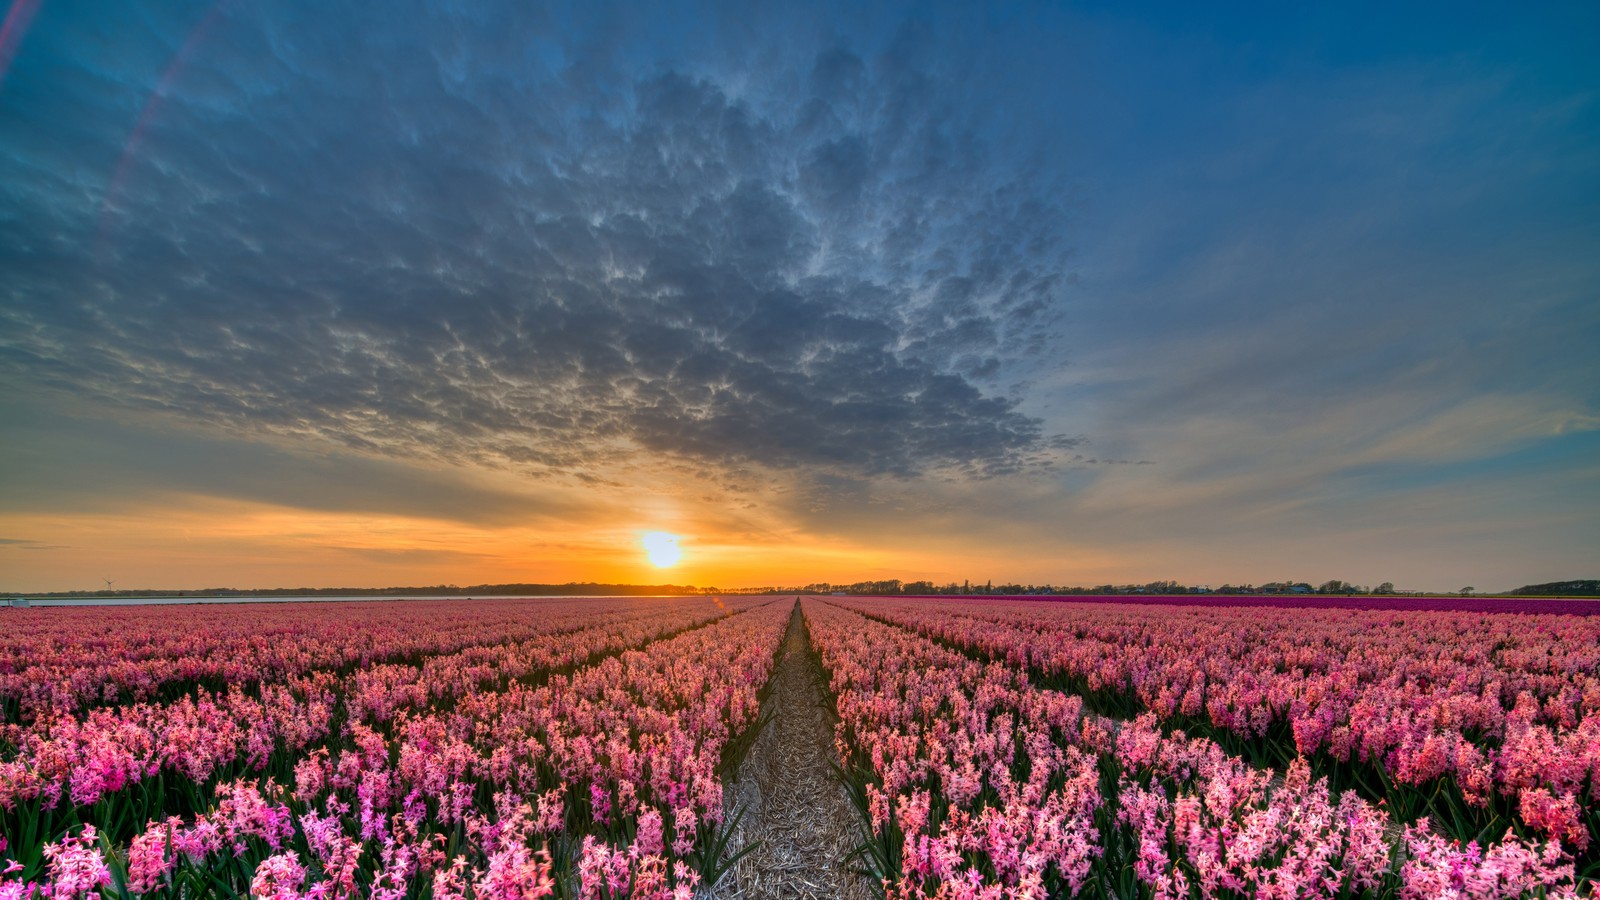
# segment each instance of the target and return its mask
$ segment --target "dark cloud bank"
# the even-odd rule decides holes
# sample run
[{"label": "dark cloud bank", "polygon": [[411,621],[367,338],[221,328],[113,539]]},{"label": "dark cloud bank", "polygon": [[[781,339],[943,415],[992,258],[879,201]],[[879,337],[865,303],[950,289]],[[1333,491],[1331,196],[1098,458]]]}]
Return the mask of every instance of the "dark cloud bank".
[{"label": "dark cloud bank", "polygon": [[[247,432],[326,436],[361,451],[584,473],[646,452],[713,469],[747,464],[863,476],[947,470],[985,476],[1020,470],[1059,446],[1004,390],[1011,361],[1045,350],[1064,279],[1060,210],[1044,202],[1027,165],[1003,163],[989,111],[956,66],[934,67],[949,42],[905,24],[871,47],[802,39],[770,48],[769,66],[731,72],[661,59],[613,27],[570,28],[553,21],[476,20],[450,10],[272,14],[225,5],[152,102],[151,93],[201,17],[103,26],[155,46],[89,60],[36,48],[0,93],[8,178],[0,191],[0,374],[21,391],[51,390]],[[113,178],[131,134],[138,137],[119,182]]]}]

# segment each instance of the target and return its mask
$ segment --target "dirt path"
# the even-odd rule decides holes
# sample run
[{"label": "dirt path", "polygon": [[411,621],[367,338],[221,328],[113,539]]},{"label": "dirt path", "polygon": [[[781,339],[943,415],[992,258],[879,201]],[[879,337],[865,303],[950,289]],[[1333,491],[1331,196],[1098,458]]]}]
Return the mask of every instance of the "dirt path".
[{"label": "dirt path", "polygon": [[759,845],[722,879],[714,894],[720,900],[865,900],[873,896],[870,887],[841,861],[860,841],[858,817],[841,785],[835,779],[829,763],[834,757],[832,723],[822,701],[820,677],[797,604],[785,636],[783,654],[774,675],[774,688],[766,701],[775,716],[740,767],[739,778],[727,791],[728,809],[747,809],[730,852],[759,841]]}]

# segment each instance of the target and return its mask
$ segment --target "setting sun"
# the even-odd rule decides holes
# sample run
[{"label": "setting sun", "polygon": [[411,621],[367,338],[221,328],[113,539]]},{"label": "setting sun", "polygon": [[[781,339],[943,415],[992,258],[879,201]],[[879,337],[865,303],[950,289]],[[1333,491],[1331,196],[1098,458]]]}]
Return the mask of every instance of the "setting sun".
[{"label": "setting sun", "polygon": [[642,543],[650,562],[658,568],[672,567],[682,559],[682,551],[679,545],[679,536],[665,532],[651,531],[643,534]]}]

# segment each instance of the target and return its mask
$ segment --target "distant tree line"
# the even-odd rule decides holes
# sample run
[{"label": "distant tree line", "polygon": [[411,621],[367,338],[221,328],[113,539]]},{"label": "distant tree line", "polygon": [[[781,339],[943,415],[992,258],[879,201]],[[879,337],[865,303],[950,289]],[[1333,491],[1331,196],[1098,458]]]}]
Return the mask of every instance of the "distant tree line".
[{"label": "distant tree line", "polygon": [[[889,595],[917,596],[938,595],[1177,595],[1200,594],[1241,595],[1284,595],[1307,594],[1352,596],[1422,596],[1433,592],[1397,589],[1393,582],[1385,581],[1374,586],[1333,579],[1315,585],[1302,581],[1279,581],[1256,584],[1189,585],[1170,580],[1161,580],[1145,583],[1106,584],[1075,586],[1044,584],[951,582],[938,584],[928,580],[908,581],[889,579],[848,583],[820,582],[790,587],[764,587],[745,590],[758,593]],[[1508,594],[1535,596],[1600,596],[1600,580],[1560,582],[1524,587]],[[1457,591],[1463,596],[1476,594],[1476,588],[1469,586]]]},{"label": "distant tree line", "polygon": [[691,585],[642,585],[568,582],[562,584],[518,583],[459,586],[455,584],[405,587],[359,588],[309,588],[240,589],[223,587],[193,590],[102,590],[38,593],[17,592],[9,595],[43,598],[108,598],[192,597],[199,598],[261,597],[371,596],[378,597],[433,596],[463,597],[480,596],[615,596],[694,595],[725,592],[713,587],[702,588]]},{"label": "distant tree line", "polygon": [[[1316,585],[1301,581],[1207,585],[1189,585],[1169,580],[1135,583],[1076,586],[1044,584],[951,582],[940,584],[927,580],[888,579],[847,583],[816,582],[798,586],[768,586],[727,589],[668,584],[644,585],[574,582],[558,584],[522,583],[366,588],[286,588],[264,589],[213,588],[194,590],[95,590],[43,593],[10,592],[0,591],[0,595],[42,598],[121,598],[190,597],[194,598],[363,596],[380,597],[434,596],[451,597],[538,596],[623,596],[732,594],[832,594],[923,596],[936,595],[1183,595],[1187,594],[1272,595],[1313,594],[1355,596],[1380,595],[1420,595],[1428,592],[1397,589],[1392,581],[1369,587],[1335,579]],[[1600,596],[1600,578],[1528,585],[1506,593],[1515,596]],[[1471,586],[1460,589],[1462,596],[1476,593]]]},{"label": "distant tree line", "polygon": [[1139,595],[1320,593],[1337,594],[1396,593],[1393,584],[1386,582],[1375,589],[1360,587],[1336,579],[1316,587],[1304,582],[1274,582],[1257,586],[1252,584],[1226,585],[1216,588],[1206,585],[1187,585],[1176,581],[1162,580],[1145,583],[1105,584],[1090,586],[1008,583],[996,585],[991,581],[976,585],[970,581],[939,584],[926,580],[904,582],[898,579],[845,583],[818,582],[796,587],[761,587],[760,592],[825,594],[840,593],[864,595]]},{"label": "distant tree line", "polygon": [[1595,597],[1600,596],[1600,579],[1585,579],[1554,582],[1524,586],[1510,592],[1514,595],[1525,596],[1580,596]]}]

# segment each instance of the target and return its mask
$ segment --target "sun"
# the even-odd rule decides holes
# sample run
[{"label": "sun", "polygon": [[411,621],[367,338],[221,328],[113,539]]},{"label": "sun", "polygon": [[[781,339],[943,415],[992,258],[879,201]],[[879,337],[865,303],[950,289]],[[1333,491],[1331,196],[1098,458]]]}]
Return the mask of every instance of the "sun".
[{"label": "sun", "polygon": [[642,543],[650,562],[658,568],[666,568],[676,565],[682,558],[682,550],[679,544],[679,536],[666,532],[652,531],[643,534]]}]

